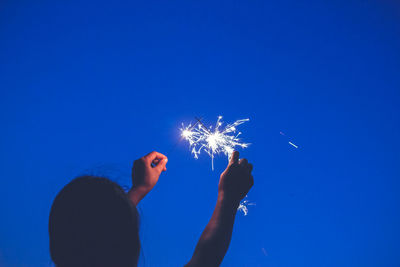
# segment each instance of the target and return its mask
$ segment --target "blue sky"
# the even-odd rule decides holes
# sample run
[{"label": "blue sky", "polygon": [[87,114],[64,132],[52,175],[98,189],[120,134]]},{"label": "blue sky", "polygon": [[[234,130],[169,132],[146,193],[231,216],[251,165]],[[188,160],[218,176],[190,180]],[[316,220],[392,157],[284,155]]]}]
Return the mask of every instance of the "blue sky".
[{"label": "blue sky", "polygon": [[[224,156],[215,159],[215,171],[211,170],[210,159],[204,156],[197,160],[192,158],[186,143],[180,143],[172,150],[179,137],[179,124],[193,122],[195,116],[204,117],[204,123],[213,123],[220,114],[227,122],[248,117],[251,121],[242,126],[243,138],[253,144],[240,154],[254,164],[255,185],[249,194],[249,200],[256,203],[246,217],[238,214],[230,248],[222,266],[327,266],[399,266],[400,137],[400,5],[394,1],[289,1],[39,1],[4,1],[0,6],[0,258],[0,266],[49,266],[47,223],[51,202],[62,186],[75,176],[86,173],[106,175],[123,185],[130,186],[130,168],[133,160],[152,150],[160,151],[169,157],[168,167],[153,192],[140,204],[142,251],[141,266],[179,266],[189,260],[197,240],[211,215],[216,199],[218,178],[226,163]],[[297,150],[288,144],[289,139],[299,146]]]}]

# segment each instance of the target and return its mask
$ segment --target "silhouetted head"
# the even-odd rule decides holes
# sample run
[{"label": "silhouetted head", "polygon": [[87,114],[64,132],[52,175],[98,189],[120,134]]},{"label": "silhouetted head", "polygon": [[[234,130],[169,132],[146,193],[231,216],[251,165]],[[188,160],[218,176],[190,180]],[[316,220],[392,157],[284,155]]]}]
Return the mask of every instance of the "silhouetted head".
[{"label": "silhouetted head", "polygon": [[83,176],[75,179],[68,184],[59,192],[54,201],[51,208],[49,220],[50,253],[53,261],[57,267],[84,266],[122,266],[136,266],[139,258],[140,244],[138,230],[138,216],[136,208],[130,201],[122,188],[117,184],[105,178],[89,176]]}]

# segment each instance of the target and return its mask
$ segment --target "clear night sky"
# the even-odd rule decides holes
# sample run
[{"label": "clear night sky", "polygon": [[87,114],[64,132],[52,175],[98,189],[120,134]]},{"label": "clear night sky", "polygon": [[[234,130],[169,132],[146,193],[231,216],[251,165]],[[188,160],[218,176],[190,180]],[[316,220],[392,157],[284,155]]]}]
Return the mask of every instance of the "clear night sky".
[{"label": "clear night sky", "polygon": [[[50,205],[57,192],[73,177],[86,173],[106,175],[123,185],[130,186],[130,168],[133,160],[155,149],[169,156],[168,168],[155,188],[140,204],[142,251],[141,266],[180,266],[189,260],[199,237],[210,217],[216,200],[218,178],[226,163],[225,157],[216,157],[214,173],[207,155],[194,160],[185,141],[171,150],[179,138],[180,122],[190,123],[197,116],[204,117],[204,123],[213,123],[220,114],[228,121],[250,117],[251,121],[242,126],[244,140],[253,144],[240,154],[254,164],[255,185],[249,194],[249,200],[256,203],[246,217],[238,213],[230,248],[222,266],[318,267],[355,266],[400,266],[400,258],[400,5],[394,1],[65,1],[6,1],[0,5],[0,266],[50,266],[47,228]],[[288,144],[289,139],[299,146],[298,150]]]}]

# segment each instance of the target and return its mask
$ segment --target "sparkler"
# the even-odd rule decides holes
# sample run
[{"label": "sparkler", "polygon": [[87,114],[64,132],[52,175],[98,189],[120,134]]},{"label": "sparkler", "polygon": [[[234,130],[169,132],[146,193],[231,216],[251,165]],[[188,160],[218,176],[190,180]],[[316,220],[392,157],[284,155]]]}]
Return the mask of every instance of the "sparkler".
[{"label": "sparkler", "polygon": [[231,124],[228,124],[223,128],[222,116],[218,116],[218,119],[214,128],[211,126],[207,128],[201,121],[202,120],[196,118],[197,120],[196,124],[192,126],[191,124],[185,127],[182,123],[181,134],[182,138],[188,141],[194,158],[198,159],[199,154],[203,151],[207,153],[211,157],[212,165],[212,170],[214,170],[214,157],[218,154],[224,154],[229,158],[237,146],[238,147],[247,148],[250,144],[241,142],[239,136],[242,132],[237,132],[237,126],[238,126],[250,120],[248,119],[244,119],[238,120]]},{"label": "sparkler", "polygon": [[[237,132],[237,126],[238,126],[250,120],[248,119],[244,119],[238,120],[231,124],[228,124],[223,128],[222,116],[219,116],[214,129],[211,126],[207,128],[201,121],[201,119],[196,118],[197,122],[193,125],[189,124],[186,128],[182,122],[181,135],[181,139],[184,139],[188,141],[194,158],[198,159],[200,153],[204,151],[211,157],[212,165],[212,170],[214,170],[214,163],[213,163],[215,155],[220,154],[226,155],[229,159],[236,147],[246,148],[251,144],[241,142],[239,136],[242,132]],[[251,203],[247,200],[243,200],[239,205],[238,210],[242,212],[245,217],[248,213],[248,205],[255,205],[255,203]]]}]

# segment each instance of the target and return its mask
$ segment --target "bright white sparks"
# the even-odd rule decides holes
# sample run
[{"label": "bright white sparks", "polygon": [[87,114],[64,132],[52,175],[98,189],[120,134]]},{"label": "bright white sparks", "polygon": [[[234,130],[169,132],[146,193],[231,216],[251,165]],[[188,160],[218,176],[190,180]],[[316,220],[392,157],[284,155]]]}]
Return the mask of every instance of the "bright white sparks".
[{"label": "bright white sparks", "polygon": [[235,149],[235,147],[247,148],[250,144],[241,142],[239,138],[241,132],[237,132],[237,126],[238,126],[250,120],[247,119],[238,120],[231,124],[228,124],[223,128],[222,116],[219,116],[214,129],[211,125],[208,129],[199,119],[193,126],[191,124],[185,127],[182,123],[181,134],[182,138],[188,141],[193,155],[197,159],[200,153],[204,151],[211,157],[212,165],[212,169],[214,169],[213,161],[216,154],[224,154],[229,158]]},{"label": "bright white sparks", "polygon": [[245,217],[248,213],[248,206],[255,205],[256,205],[255,203],[251,203],[247,200],[243,200],[239,205],[238,210],[242,212],[243,212],[243,213]]}]

